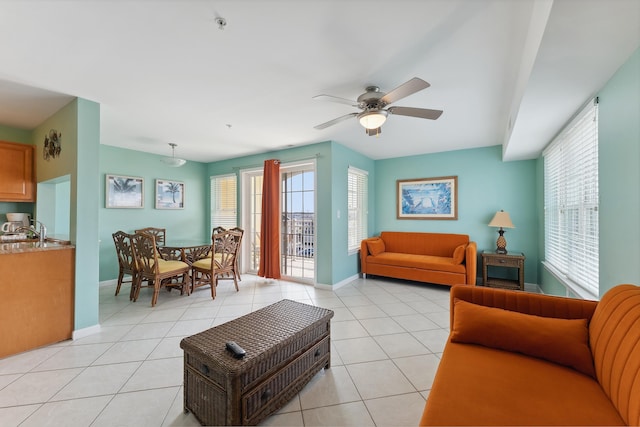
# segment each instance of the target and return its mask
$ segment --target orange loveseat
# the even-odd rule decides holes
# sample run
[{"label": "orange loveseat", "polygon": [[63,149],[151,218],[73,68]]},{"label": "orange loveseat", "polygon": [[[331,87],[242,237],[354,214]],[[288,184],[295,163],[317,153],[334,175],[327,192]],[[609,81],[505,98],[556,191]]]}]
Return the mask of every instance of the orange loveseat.
[{"label": "orange loveseat", "polygon": [[607,292],[599,302],[480,287],[455,286],[451,288],[451,331],[422,416],[421,425],[640,425],[640,287],[632,285],[618,285]]},{"label": "orange loveseat", "polygon": [[419,232],[395,232],[383,231],[380,236],[364,239],[361,243],[361,270],[364,278],[368,274],[389,277],[446,285],[463,284],[476,285],[477,260],[477,246],[475,242],[469,242],[469,235],[459,234],[431,233]]}]

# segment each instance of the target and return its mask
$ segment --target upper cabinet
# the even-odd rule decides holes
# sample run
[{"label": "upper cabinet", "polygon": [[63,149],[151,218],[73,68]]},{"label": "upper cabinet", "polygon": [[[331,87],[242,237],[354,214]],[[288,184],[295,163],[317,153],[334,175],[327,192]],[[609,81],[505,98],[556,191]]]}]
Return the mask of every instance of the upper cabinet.
[{"label": "upper cabinet", "polygon": [[35,197],[34,154],[34,146],[26,144],[22,144],[0,141],[0,201],[27,202],[35,202]]}]

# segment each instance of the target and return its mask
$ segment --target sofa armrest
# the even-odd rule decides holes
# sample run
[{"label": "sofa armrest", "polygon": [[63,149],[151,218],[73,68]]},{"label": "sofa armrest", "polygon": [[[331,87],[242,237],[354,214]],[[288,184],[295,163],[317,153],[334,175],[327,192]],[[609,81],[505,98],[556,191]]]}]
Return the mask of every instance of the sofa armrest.
[{"label": "sofa armrest", "polygon": [[367,241],[372,241],[377,239],[380,237],[371,237],[373,238],[368,238],[361,241],[360,255],[361,267],[361,273],[366,274],[367,272],[367,264],[366,260],[368,255],[369,255],[369,249],[368,251]]},{"label": "sofa armrest", "polygon": [[477,246],[476,242],[470,241],[466,248],[465,258],[466,272],[466,285],[476,285],[477,276]]},{"label": "sofa armrest", "polygon": [[495,307],[517,312],[545,317],[569,319],[591,319],[598,302],[594,301],[548,295],[511,290],[482,287],[472,287],[461,285],[453,285],[450,292],[450,325],[452,329],[454,318],[454,302],[456,298],[472,303],[489,307]]}]

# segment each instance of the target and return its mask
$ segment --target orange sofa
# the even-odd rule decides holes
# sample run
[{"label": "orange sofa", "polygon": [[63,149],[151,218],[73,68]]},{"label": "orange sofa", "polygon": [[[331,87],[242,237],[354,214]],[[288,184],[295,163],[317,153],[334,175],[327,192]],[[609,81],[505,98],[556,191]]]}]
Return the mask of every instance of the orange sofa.
[{"label": "orange sofa", "polygon": [[618,285],[607,292],[599,302],[480,287],[455,286],[451,288],[451,330],[421,420],[422,425],[640,425],[640,287],[632,285]]},{"label": "orange sofa", "polygon": [[365,278],[367,274],[446,285],[463,284],[475,285],[477,268],[477,246],[475,242],[471,242],[468,235],[456,234],[413,232],[397,232],[383,231],[380,236],[366,239],[361,242],[361,271]]}]

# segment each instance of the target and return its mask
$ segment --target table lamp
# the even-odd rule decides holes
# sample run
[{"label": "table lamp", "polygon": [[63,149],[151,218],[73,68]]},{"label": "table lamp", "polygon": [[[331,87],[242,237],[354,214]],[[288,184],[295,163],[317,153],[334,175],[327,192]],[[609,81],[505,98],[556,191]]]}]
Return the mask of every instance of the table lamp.
[{"label": "table lamp", "polygon": [[499,227],[498,234],[499,232],[499,236],[496,243],[497,245],[496,253],[501,254],[507,254],[506,246],[507,244],[506,240],[504,237],[504,232],[503,228],[515,228],[510,218],[508,213],[501,210],[497,212],[489,224],[490,227]]}]

